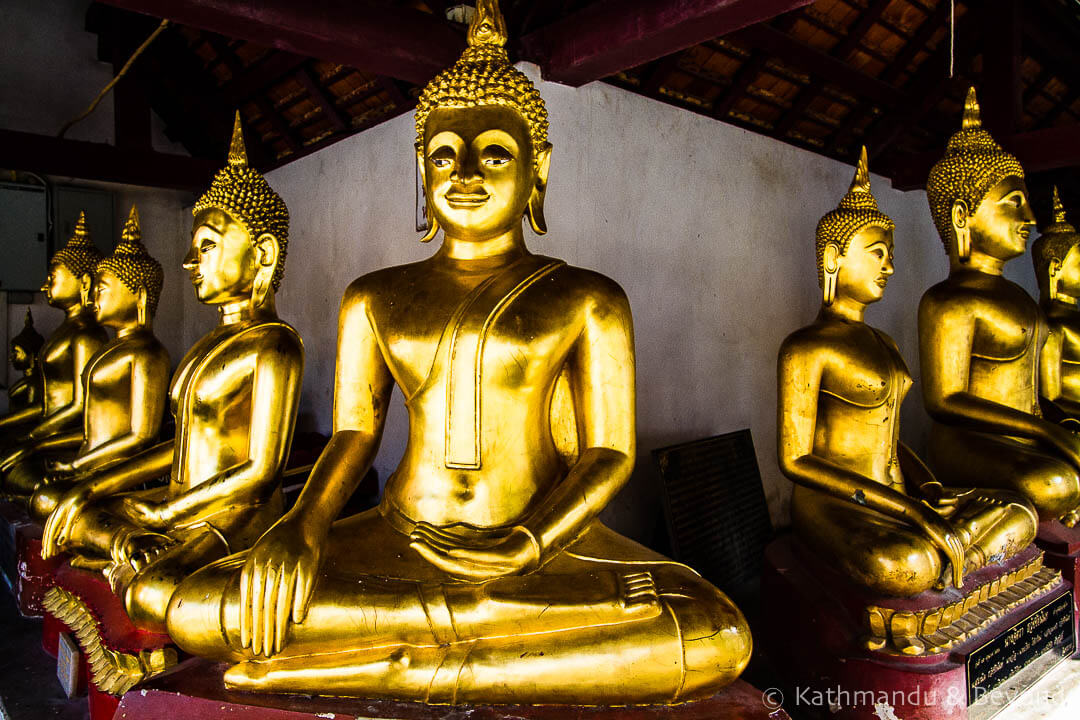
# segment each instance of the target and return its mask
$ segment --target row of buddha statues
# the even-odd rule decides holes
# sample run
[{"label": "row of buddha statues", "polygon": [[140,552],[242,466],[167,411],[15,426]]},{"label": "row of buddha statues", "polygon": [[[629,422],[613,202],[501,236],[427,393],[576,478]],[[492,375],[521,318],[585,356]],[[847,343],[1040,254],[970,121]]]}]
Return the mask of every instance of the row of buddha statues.
[{"label": "row of buddha statues", "polygon": [[[286,509],[280,482],[296,419],[305,354],[299,334],[276,315],[275,296],[285,270],[290,216],[284,202],[247,160],[238,115],[226,166],[195,205],[191,243],[184,262],[199,301],[219,309],[219,323],[192,346],[169,381],[170,359],[151,329],[164,274],[142,244],[134,210],[112,255],[100,257],[81,220],[70,243],[52,257],[45,293],[66,319],[39,349],[24,339],[21,354],[37,357],[35,388],[0,422],[3,489],[43,524],[43,556],[67,553],[73,566],[104,574],[136,626],[167,633],[184,652],[229,664],[224,683],[243,690],[418,700],[434,703],[675,703],[709,696],[739,676],[752,654],[750,630],[738,607],[695,572],[604,527],[597,516],[628,481],[636,455],[634,338],[629,302],[612,279],[526,250],[522,220],[542,234],[550,155],[547,111],[536,87],[507,60],[505,24],[494,0],[480,0],[461,59],[423,88],[416,112],[416,148],[432,238],[442,229],[442,245],[428,260],[365,274],[346,289],[339,312],[332,435],[295,503]],[[849,193],[816,229],[822,310],[814,324],[791,335],[780,350],[778,431],[781,469],[797,484],[791,514],[797,534],[859,584],[898,598],[963,583],[966,574],[1015,554],[1032,542],[1040,518],[1074,525],[1080,500],[1080,436],[1040,408],[1040,397],[1065,418],[1080,406],[1075,298],[1080,296],[1079,236],[1060,216],[1040,239],[1047,297],[1042,308],[1000,274],[1005,261],[1022,254],[1033,219],[1020,165],[982,130],[972,95],[963,122],[927,184],[931,209],[950,260],[950,278],[928,291],[919,309],[922,384],[935,429],[928,466],[898,441],[898,409],[912,382],[894,342],[862,321],[865,307],[881,298],[893,269],[893,223],[874,202],[864,153]],[[376,508],[338,517],[377,454],[393,387],[403,393],[409,418],[408,445]],[[164,409],[175,419],[175,437],[159,441]]]}]

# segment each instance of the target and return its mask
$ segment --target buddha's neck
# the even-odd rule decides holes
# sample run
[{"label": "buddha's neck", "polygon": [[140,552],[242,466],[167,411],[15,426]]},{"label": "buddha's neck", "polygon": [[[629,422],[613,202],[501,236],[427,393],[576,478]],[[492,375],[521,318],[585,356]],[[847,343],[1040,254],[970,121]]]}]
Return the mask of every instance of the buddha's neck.
[{"label": "buddha's neck", "polygon": [[440,256],[453,260],[461,261],[494,262],[519,257],[526,253],[522,228],[519,223],[515,228],[490,238],[478,239],[464,239],[447,232],[439,252]]},{"label": "buddha's neck", "polygon": [[965,262],[961,262],[955,253],[950,253],[950,272],[972,270],[991,275],[1001,276],[1004,270],[1005,260],[1000,259],[979,251],[972,249],[969,259]]},{"label": "buddha's neck", "polygon": [[865,313],[866,305],[847,297],[837,296],[831,305],[822,305],[820,315],[825,318],[837,319],[849,322],[863,322]]},{"label": "buddha's neck", "polygon": [[228,303],[219,306],[220,320],[220,325],[226,326],[248,321],[264,321],[276,318],[276,314],[273,294],[268,294],[264,302],[254,309],[250,300],[246,299]]},{"label": "buddha's neck", "polygon": [[89,308],[77,302],[64,308],[66,320],[73,320],[79,318],[85,314],[89,314]]},{"label": "buddha's neck", "polygon": [[144,325],[135,321],[116,327],[117,339],[127,338],[139,333],[150,331],[150,323],[149,322]]}]

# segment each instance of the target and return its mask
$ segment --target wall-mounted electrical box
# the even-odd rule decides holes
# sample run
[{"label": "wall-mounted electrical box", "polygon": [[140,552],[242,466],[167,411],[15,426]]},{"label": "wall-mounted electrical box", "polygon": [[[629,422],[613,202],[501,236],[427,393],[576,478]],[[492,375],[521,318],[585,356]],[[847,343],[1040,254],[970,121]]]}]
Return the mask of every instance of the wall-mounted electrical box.
[{"label": "wall-mounted electrical box", "polygon": [[45,186],[10,183],[0,183],[0,252],[3,258],[0,262],[0,291],[35,291],[40,288],[46,276],[49,251],[48,238],[48,206]]}]

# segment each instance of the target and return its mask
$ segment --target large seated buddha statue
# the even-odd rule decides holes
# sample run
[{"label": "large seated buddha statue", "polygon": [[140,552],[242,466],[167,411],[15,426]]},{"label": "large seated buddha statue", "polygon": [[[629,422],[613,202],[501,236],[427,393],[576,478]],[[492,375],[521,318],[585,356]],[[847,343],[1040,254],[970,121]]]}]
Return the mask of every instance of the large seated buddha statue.
[{"label": "large seated buddha statue", "polygon": [[[802,544],[844,575],[849,582],[875,596],[903,598],[950,586],[961,589],[966,575],[1009,558],[1027,547],[1034,538],[1038,521],[1034,509],[1022,497],[1008,491],[943,488],[914,453],[899,440],[900,407],[913,382],[893,339],[863,322],[867,306],[880,300],[893,273],[893,221],[879,210],[871,191],[864,147],[853,184],[836,209],[822,217],[816,232],[818,278],[824,297],[816,322],[789,335],[780,348],[778,366],[778,453],[781,470],[796,484],[791,507],[793,529]],[[906,636],[896,631],[893,639],[900,653],[919,654],[925,644],[916,631]]]},{"label": "large seated buddha statue", "polygon": [[[27,498],[42,484],[52,486],[53,492],[39,495],[39,500],[56,497],[57,490],[75,485],[80,478],[106,468],[146,448],[158,440],[166,403],[170,363],[168,353],[153,333],[151,325],[163,284],[162,266],[148,254],[141,241],[137,210],[133,207],[115,251],[97,264],[92,307],[98,324],[116,330],[116,338],[105,344],[90,358],[84,371],[85,396],[82,428],[24,444],[0,460],[6,491]],[[55,503],[46,501],[30,507],[32,517],[44,524]]]},{"label": "large seated buddha statue", "polygon": [[47,280],[41,289],[50,305],[64,311],[65,318],[40,349],[38,359],[40,378],[40,398],[0,418],[0,446],[7,448],[29,441],[34,442],[78,427],[81,422],[84,396],[83,371],[88,361],[108,339],[105,329],[97,323],[91,305],[94,269],[103,257],[91,240],[84,214],[80,213],[73,235],[65,246],[54,253],[50,260]]},{"label": "large seated buddha statue", "polygon": [[1039,393],[1044,416],[1060,422],[1074,431],[1080,429],[1080,248],[1080,233],[1068,222],[1056,187],[1052,190],[1054,221],[1045,227],[1031,249],[1033,264],[1040,291],[1040,304],[1048,319],[1048,334],[1040,356]]},{"label": "large seated buddha statue", "polygon": [[9,404],[9,411],[15,411],[41,402],[41,375],[38,354],[44,343],[44,338],[35,330],[32,312],[28,307],[23,329],[13,337],[10,343],[9,361],[14,369],[22,373],[22,376],[12,383],[8,390]]},{"label": "large seated buddha statue", "polygon": [[[294,429],[303,369],[303,347],[296,330],[277,318],[274,296],[283,275],[288,231],[288,213],[285,204],[259,173],[247,165],[238,114],[227,166],[214,177],[211,188],[195,203],[191,245],[184,260],[199,300],[219,309],[219,324],[190,348],[173,377],[169,395],[176,426],[175,439],[159,444],[105,470],[94,473],[66,491],[45,487],[34,499],[35,507],[53,506],[43,531],[43,557],[66,551],[78,556],[80,566],[101,568],[122,600],[131,620],[148,631],[163,631],[167,603],[180,580],[207,563],[247,547],[283,513],[281,477]],[[164,476],[166,484],[148,489],[135,489]]]},{"label": "large seated buddha statue", "polygon": [[944,484],[961,487],[984,486],[1016,490],[1032,502],[1043,520],[1056,519],[1071,527],[1080,519],[1080,437],[1040,414],[1038,381],[1040,350],[1048,334],[1045,318],[1038,305],[1022,288],[1001,276],[1006,262],[1024,254],[1034,220],[1021,165],[982,128],[973,88],[966,101],[962,129],[951,137],[945,155],[932,169],[927,182],[927,196],[933,218],[949,258],[949,278],[930,288],[921,299],[918,314],[922,390],[926,408],[934,422],[929,441],[929,464]]},{"label": "large seated buddha statue", "polygon": [[[332,437],[294,507],[248,551],[215,563],[183,581],[168,610],[168,633],[187,652],[235,664],[224,675],[228,687],[259,691],[404,699],[440,703],[534,703],[581,704],[671,703],[709,696],[737,677],[750,657],[751,639],[744,618],[730,600],[691,570],[606,529],[596,517],[628,480],[635,458],[635,369],[631,311],[623,291],[605,276],[531,253],[524,247],[523,216],[541,233],[550,155],[545,106],[533,84],[507,61],[505,26],[493,0],[479,2],[462,58],[423,89],[416,114],[417,152],[433,235],[444,230],[442,246],[425,261],[372,272],[349,285],[340,309]],[[394,384],[405,395],[409,418],[408,446],[376,509],[338,520],[338,514],[377,453]]]}]

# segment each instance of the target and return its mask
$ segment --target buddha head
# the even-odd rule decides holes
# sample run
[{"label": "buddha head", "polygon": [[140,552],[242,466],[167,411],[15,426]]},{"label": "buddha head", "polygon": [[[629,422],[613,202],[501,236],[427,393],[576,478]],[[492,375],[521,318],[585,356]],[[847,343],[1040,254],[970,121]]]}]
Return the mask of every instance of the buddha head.
[{"label": "buddha head", "polygon": [[121,327],[135,323],[146,328],[154,316],[163,285],[163,269],[159,262],[150,256],[142,242],[137,208],[133,206],[122,232],[121,240],[111,255],[98,262],[96,273],[94,311],[98,322],[103,325]]},{"label": "buddha head", "polygon": [[10,354],[9,358],[12,366],[18,371],[26,372],[35,366],[37,355],[44,343],[44,338],[35,330],[32,312],[28,307],[23,329],[11,340]]},{"label": "buddha head", "polygon": [[425,190],[429,230],[423,240],[431,241],[440,227],[458,239],[482,241],[519,228],[524,215],[538,234],[547,232],[543,209],[552,146],[547,141],[548,117],[542,98],[530,80],[510,64],[505,47],[508,32],[495,0],[479,0],[468,34],[468,46],[456,64],[433,79],[421,92],[416,112],[417,158]]},{"label": "buddha head", "polygon": [[48,276],[41,289],[50,305],[64,309],[88,306],[90,302],[94,270],[103,256],[92,241],[87,227],[85,213],[80,212],[73,235],[65,246],[55,253],[50,261]]},{"label": "buddha head", "polygon": [[893,273],[893,221],[879,210],[875,199],[871,192],[866,148],[863,146],[852,184],[837,208],[821,218],[816,229],[816,247],[819,285],[822,289],[824,305],[831,305],[837,296],[846,297],[866,305],[882,298],[887,280]]},{"label": "buddha head", "polygon": [[1067,222],[1065,211],[1057,187],[1053,187],[1053,209],[1054,221],[1042,229],[1041,235],[1032,245],[1031,252],[1041,296],[1044,302],[1060,301],[1076,306],[1080,300],[1080,236],[1075,227]]},{"label": "buddha head", "polygon": [[227,166],[216,174],[209,189],[194,205],[192,243],[182,265],[189,271],[199,300],[207,304],[220,306],[248,300],[252,308],[272,307],[274,293],[278,290],[283,275],[288,241],[289,215],[285,203],[260,173],[248,165],[242,133],[240,116],[237,111]]},{"label": "buddha head", "polygon": [[967,263],[973,250],[1003,261],[1024,254],[1030,230],[1035,221],[1030,207],[1023,169],[1015,157],[1003,150],[982,125],[975,90],[971,87],[967,96],[961,130],[950,138],[945,155],[932,169],[927,180],[927,195],[933,219],[950,257],[961,263]]}]

